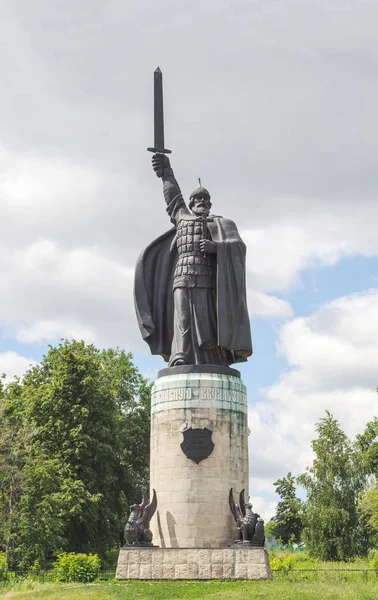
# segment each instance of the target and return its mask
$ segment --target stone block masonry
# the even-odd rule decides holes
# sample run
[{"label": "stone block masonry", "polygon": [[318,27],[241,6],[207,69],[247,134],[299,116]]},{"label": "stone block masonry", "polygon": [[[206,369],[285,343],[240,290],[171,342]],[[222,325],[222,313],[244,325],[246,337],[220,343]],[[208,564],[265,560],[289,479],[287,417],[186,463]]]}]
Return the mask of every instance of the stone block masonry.
[{"label": "stone block masonry", "polygon": [[199,580],[214,579],[232,579],[255,580],[268,579],[272,578],[267,552],[262,548],[226,548],[220,549],[202,548],[184,548],[174,549],[123,547],[120,551],[116,575],[116,579],[195,579]]}]

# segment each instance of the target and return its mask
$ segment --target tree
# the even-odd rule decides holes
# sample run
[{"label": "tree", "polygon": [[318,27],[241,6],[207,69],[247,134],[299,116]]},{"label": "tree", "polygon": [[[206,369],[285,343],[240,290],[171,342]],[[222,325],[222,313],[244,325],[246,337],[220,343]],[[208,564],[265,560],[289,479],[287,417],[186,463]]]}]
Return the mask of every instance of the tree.
[{"label": "tree", "polygon": [[41,363],[31,369],[20,383],[19,404],[22,416],[32,432],[32,438],[27,446],[22,467],[23,489],[18,502],[18,520],[15,535],[15,555],[20,566],[26,566],[38,559],[42,566],[49,564],[58,553],[64,551],[103,553],[119,543],[127,506],[140,498],[141,491],[147,487],[149,455],[149,418],[150,386],[131,362],[132,355],[120,350],[101,351],[83,342],[67,341],[55,348],[51,347]]},{"label": "tree", "polygon": [[363,433],[356,436],[355,446],[360,458],[360,466],[361,470],[365,475],[368,478],[372,476],[378,479],[378,418],[374,417],[372,421],[368,422]]},{"label": "tree", "polygon": [[373,536],[378,536],[378,484],[374,484],[363,492],[361,497],[359,506],[361,511],[362,515],[366,522],[369,530]]},{"label": "tree", "polygon": [[359,517],[358,506],[359,494],[363,487],[365,481],[360,472],[358,458],[351,444],[337,421],[327,410],[326,417],[322,418],[316,426],[318,438],[312,442],[312,447],[315,454],[313,465],[297,480],[307,490],[307,500],[304,513],[304,535],[310,554],[323,560],[346,560],[366,552],[366,545],[365,534]]},{"label": "tree", "polygon": [[275,491],[282,498],[277,506],[275,515],[272,519],[271,531],[273,536],[282,541],[283,544],[293,543],[299,543],[301,539],[301,535],[303,528],[302,518],[301,514],[302,508],[302,503],[300,499],[296,497],[295,477],[289,472],[286,477],[278,480],[274,483]]},{"label": "tree", "polygon": [[272,517],[265,525],[265,536],[268,537],[275,537],[274,528],[275,523],[274,522]]},{"label": "tree", "polygon": [[361,468],[367,479],[367,485],[361,496],[359,506],[363,518],[367,526],[369,533],[369,541],[376,547],[378,538],[378,437],[378,418],[374,417],[372,421],[368,422],[363,433],[356,436],[356,448],[359,453]]},{"label": "tree", "polygon": [[24,486],[25,477],[23,471],[27,453],[26,449],[30,430],[22,416],[22,412],[19,409],[20,386],[18,380],[5,387],[2,381],[4,375],[0,380],[0,510],[0,550],[5,550],[7,563],[9,563],[15,544],[15,533],[19,516],[19,502]]}]

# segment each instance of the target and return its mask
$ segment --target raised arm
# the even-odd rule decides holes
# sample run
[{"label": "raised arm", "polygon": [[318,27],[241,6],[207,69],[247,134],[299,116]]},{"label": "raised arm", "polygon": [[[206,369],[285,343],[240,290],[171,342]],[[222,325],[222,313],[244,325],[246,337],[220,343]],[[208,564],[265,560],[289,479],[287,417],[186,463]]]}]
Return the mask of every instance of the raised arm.
[{"label": "raised arm", "polygon": [[152,166],[157,176],[163,180],[163,191],[165,200],[167,204],[167,210],[172,222],[176,225],[182,213],[190,213],[183,198],[179,185],[176,180],[168,157],[162,154],[155,154],[152,158]]}]

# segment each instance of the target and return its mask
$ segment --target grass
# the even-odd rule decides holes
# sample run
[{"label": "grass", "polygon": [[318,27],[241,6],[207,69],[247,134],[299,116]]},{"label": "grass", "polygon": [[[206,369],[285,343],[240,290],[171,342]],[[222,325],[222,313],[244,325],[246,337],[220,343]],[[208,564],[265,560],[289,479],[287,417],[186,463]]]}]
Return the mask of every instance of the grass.
[{"label": "grass", "polygon": [[298,569],[302,568],[307,569],[319,569],[332,570],[336,569],[341,570],[369,569],[370,558],[366,557],[357,557],[347,562],[340,561],[336,562],[332,561],[323,561],[311,558],[305,551],[304,553],[285,551],[283,552],[274,550],[276,551],[268,551],[271,564],[275,558],[281,559],[288,556],[294,558],[295,562],[294,568]]},{"label": "grass", "polygon": [[308,582],[294,583],[277,579],[273,581],[258,582],[230,581],[196,582],[182,581],[159,581],[139,582],[133,581],[84,584],[64,584],[40,583],[29,581],[14,583],[12,590],[6,591],[0,597],[6,600],[136,600],[173,600],[177,599],[200,600],[307,600],[378,600],[378,580],[367,582],[350,582],[342,584],[338,582]]},{"label": "grass", "polygon": [[274,572],[274,581],[114,581],[114,575],[116,558],[110,557],[105,566],[109,571],[103,572],[99,581],[91,584],[60,584],[52,583],[50,573],[43,574],[38,578],[18,577],[0,586],[0,598],[6,600],[133,600],[174,600],[178,599],[197,600],[318,600],[378,600],[378,578],[374,571],[369,570],[369,559],[357,559],[348,563],[338,563],[315,561],[304,553],[270,552],[271,563],[274,557],[295,556],[295,562],[290,569]]}]

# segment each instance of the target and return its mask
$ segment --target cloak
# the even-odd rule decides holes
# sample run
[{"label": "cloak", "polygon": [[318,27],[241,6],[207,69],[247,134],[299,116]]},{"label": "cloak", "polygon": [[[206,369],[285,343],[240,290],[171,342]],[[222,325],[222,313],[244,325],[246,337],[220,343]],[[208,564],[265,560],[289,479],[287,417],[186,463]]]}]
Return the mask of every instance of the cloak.
[{"label": "cloak", "polygon": [[[159,354],[168,362],[173,338],[173,317],[174,311],[173,278],[174,270],[178,255],[175,240],[176,228],[172,228],[151,243],[141,254],[138,259],[135,272],[134,293],[135,307],[139,326],[143,339],[149,344],[152,355]],[[245,264],[246,247],[239,234],[234,222],[226,218],[210,215],[211,220],[207,224],[212,240],[217,243],[217,303],[218,345],[233,352],[235,362],[244,362],[252,353],[252,348],[249,317],[246,303]]]}]

